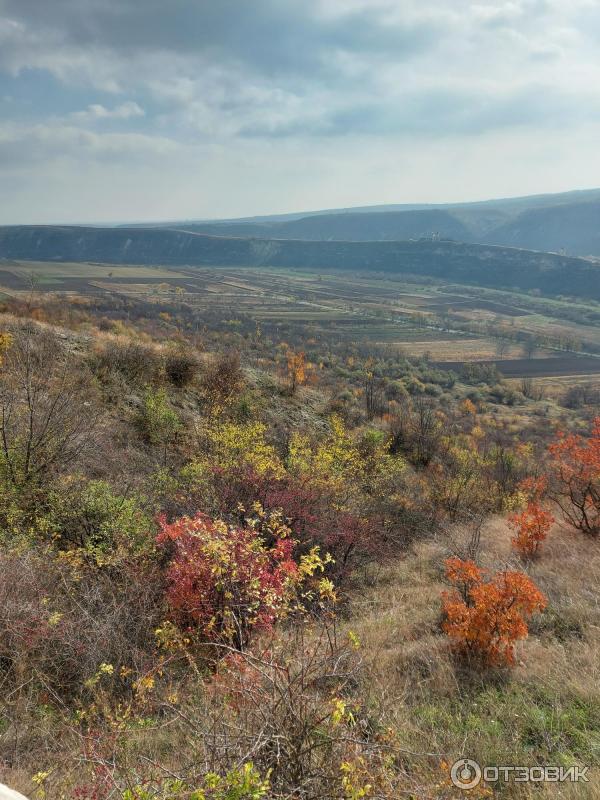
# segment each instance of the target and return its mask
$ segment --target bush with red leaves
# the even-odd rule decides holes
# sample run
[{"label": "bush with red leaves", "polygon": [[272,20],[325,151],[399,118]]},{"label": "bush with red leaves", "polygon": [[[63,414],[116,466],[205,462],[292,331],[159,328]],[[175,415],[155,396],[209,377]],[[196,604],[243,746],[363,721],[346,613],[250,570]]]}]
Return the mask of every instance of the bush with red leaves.
[{"label": "bush with red leaves", "polygon": [[[297,553],[307,553],[313,546],[318,546],[334,558],[328,569],[338,584],[349,569],[362,559],[372,558],[374,554],[381,555],[384,543],[378,523],[373,517],[366,519],[348,511],[339,511],[333,494],[311,485],[310,481],[289,476],[277,477],[270,475],[258,475],[251,467],[241,467],[234,470],[222,470],[214,468],[211,478],[216,497],[215,514],[231,518],[233,510],[238,521],[243,524],[246,510],[257,500],[267,512],[280,511],[297,542]],[[185,492],[179,499],[177,513],[194,514],[201,503],[206,502],[205,497]]]},{"label": "bush with red leaves", "polygon": [[581,531],[592,536],[600,536],[600,417],[596,417],[593,422],[592,430],[589,437],[573,434],[559,434],[556,440],[549,447],[549,480],[550,496],[558,505],[568,522]]},{"label": "bush with red leaves", "polygon": [[170,524],[162,520],[158,543],[171,545],[172,555],[167,572],[167,602],[176,625],[187,630],[197,630],[205,641],[223,643],[242,649],[246,646],[254,629],[269,627],[289,610],[293,590],[302,578],[298,563],[293,558],[294,542],[289,535],[289,529],[282,524],[270,525],[271,540],[270,544],[251,526],[230,526],[219,520],[213,520],[202,513],[192,518],[184,517]]}]

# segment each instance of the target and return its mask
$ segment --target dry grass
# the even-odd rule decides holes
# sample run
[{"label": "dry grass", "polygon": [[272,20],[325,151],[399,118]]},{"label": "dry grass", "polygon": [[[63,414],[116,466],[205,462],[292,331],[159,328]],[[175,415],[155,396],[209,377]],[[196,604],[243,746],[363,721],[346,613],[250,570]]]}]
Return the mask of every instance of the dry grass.
[{"label": "dry grass", "polygon": [[[569,389],[575,386],[579,386],[584,385],[595,391],[600,390],[600,374],[584,374],[580,375],[570,375],[546,377],[534,377],[535,386],[543,390],[545,397],[552,399],[562,398]],[[522,387],[522,378],[506,379],[507,384],[518,390]]]},{"label": "dry grass", "polygon": [[[431,358],[436,361],[464,361],[493,360],[498,359],[495,341],[480,338],[466,339],[416,341],[412,341],[403,345],[408,355],[413,356],[420,356],[428,352],[431,353]],[[522,358],[522,346],[510,344],[505,355],[506,360],[513,358]],[[540,352],[536,357],[544,357],[548,353]]]},{"label": "dry grass", "polygon": [[[386,705],[414,772],[429,786],[440,780],[440,760],[450,763],[464,754],[486,765],[589,764],[591,783],[587,784],[527,788],[526,784],[510,784],[501,791],[507,796],[600,797],[600,545],[556,525],[539,560],[526,570],[550,599],[547,611],[531,623],[529,639],[517,646],[517,666],[509,674],[498,672],[482,675],[465,670],[454,658],[440,629],[440,593],[447,587],[443,578],[443,559],[455,549],[447,539],[420,544],[409,558],[390,567],[374,588],[366,593],[349,625],[360,636],[367,661],[369,703]],[[490,570],[526,568],[510,550],[510,533],[503,519],[492,519],[483,530],[479,561]]]},{"label": "dry grass", "polygon": [[[539,786],[513,783],[493,789],[502,798],[600,798],[600,790],[600,546],[557,524],[538,561],[526,568],[511,552],[509,531],[504,520],[495,517],[483,529],[478,559],[488,569],[525,568],[549,598],[548,610],[531,624],[529,639],[518,646],[517,666],[510,672],[472,672],[454,658],[440,629],[440,593],[447,587],[443,575],[443,560],[451,553],[460,552],[466,536],[455,531],[436,540],[420,542],[410,554],[388,567],[352,598],[351,617],[341,626],[358,634],[364,666],[350,690],[352,699],[360,703],[359,724],[378,736],[391,729],[396,768],[401,778],[395,793],[385,795],[386,800],[411,794],[417,799],[466,797],[447,785],[442,760],[450,763],[462,756],[472,757],[483,765],[560,765],[583,764],[590,766],[590,783]],[[196,745],[185,734],[190,715],[195,715],[194,737],[204,729],[202,697],[195,692],[180,716],[148,719],[148,727],[127,733],[127,753],[166,764],[176,773]],[[5,773],[5,781],[26,792],[31,790],[30,775],[17,763],[14,771]],[[63,768],[72,774],[77,756],[74,750]],[[479,798],[490,796],[477,792],[468,796]]]}]

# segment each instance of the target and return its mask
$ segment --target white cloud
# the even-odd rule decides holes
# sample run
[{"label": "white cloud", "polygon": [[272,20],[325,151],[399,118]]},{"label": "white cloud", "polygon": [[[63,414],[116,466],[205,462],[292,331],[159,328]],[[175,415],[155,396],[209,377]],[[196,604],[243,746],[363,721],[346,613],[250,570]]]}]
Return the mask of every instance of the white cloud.
[{"label": "white cloud", "polygon": [[72,112],[71,117],[81,122],[110,119],[117,120],[128,120],[137,117],[144,117],[145,111],[135,101],[129,101],[116,106],[110,110],[101,104],[96,103],[88,105],[87,109],[83,111]]},{"label": "white cloud", "polygon": [[0,169],[31,177],[31,173],[39,171],[39,166],[53,160],[62,162],[81,163],[87,161],[110,161],[121,166],[152,157],[157,159],[177,151],[179,147],[175,141],[166,137],[132,132],[120,133],[111,132],[100,133],[58,120],[27,126],[11,123],[0,124]]}]

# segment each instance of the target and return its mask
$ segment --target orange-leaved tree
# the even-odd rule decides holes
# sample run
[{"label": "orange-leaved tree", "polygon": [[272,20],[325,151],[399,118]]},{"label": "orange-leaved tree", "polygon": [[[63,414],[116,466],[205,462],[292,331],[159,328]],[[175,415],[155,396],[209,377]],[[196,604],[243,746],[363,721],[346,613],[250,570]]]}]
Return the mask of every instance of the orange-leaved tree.
[{"label": "orange-leaved tree", "polygon": [[511,540],[514,549],[518,551],[520,555],[527,559],[531,559],[537,555],[541,544],[547,537],[549,531],[555,520],[551,513],[544,510],[536,500],[531,500],[527,505],[524,511],[511,515],[508,520],[509,527],[515,531],[515,535]]},{"label": "orange-leaved tree", "polygon": [[566,519],[576,528],[590,535],[597,536],[600,532],[600,417],[596,417],[593,422],[591,434],[588,438],[577,434],[559,434],[556,440],[548,448],[550,456],[549,467],[549,494],[562,511]]},{"label": "orange-leaved tree", "polygon": [[525,573],[506,571],[490,576],[472,561],[465,561],[458,558],[449,558],[446,562],[446,575],[456,588],[443,594],[444,630],[463,654],[473,657],[488,665],[505,666],[514,664],[515,658],[514,653],[515,643],[528,635],[527,619],[535,613],[543,610],[547,602],[545,596]]}]

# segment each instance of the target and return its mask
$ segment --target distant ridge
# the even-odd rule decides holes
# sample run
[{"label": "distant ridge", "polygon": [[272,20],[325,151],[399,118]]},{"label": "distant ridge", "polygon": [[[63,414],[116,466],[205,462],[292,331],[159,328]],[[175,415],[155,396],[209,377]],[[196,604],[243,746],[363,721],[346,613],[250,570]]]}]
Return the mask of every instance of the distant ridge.
[{"label": "distant ridge", "polygon": [[378,206],[226,220],[146,224],[132,227],[170,228],[211,235],[282,239],[368,241],[387,241],[439,237],[480,244],[498,244],[578,255],[600,256],[600,188],[555,194],[451,204]]},{"label": "distant ridge", "polygon": [[196,219],[127,223],[118,227],[171,227],[183,225],[227,223],[262,223],[295,220],[313,216],[355,213],[372,213],[396,211],[407,211],[441,209],[480,209],[491,206],[501,207],[507,211],[518,212],[528,208],[594,200],[600,200],[600,188],[593,188],[554,193],[550,193],[470,201],[435,203],[378,204],[365,206],[346,207],[265,215],[257,215],[244,217],[208,218]]},{"label": "distant ridge", "polygon": [[159,264],[177,266],[215,266],[305,268],[324,270],[353,270],[431,276],[446,280],[493,287],[534,289],[546,294],[560,294],[600,299],[600,265],[585,259],[505,247],[426,239],[414,241],[314,241],[214,236],[165,228],[101,228],[70,226],[11,226],[0,228],[0,258],[45,261],[91,261],[118,264]]}]

